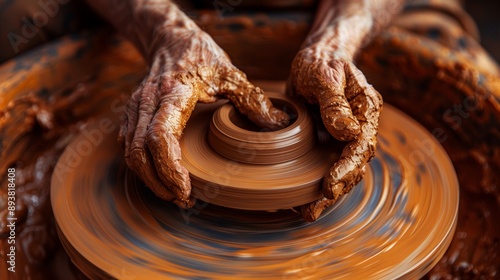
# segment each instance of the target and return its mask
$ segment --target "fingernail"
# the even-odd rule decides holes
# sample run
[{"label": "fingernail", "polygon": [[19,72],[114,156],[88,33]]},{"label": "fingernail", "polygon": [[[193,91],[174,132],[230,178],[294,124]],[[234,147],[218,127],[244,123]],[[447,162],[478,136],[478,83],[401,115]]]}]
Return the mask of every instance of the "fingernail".
[{"label": "fingernail", "polygon": [[357,121],[351,118],[347,117],[339,117],[335,119],[334,118],[333,124],[336,130],[348,130],[350,131],[357,130],[359,126],[357,123]]},{"label": "fingernail", "polygon": [[355,139],[355,137],[359,134],[360,130],[359,123],[358,125],[357,121],[347,117],[339,117],[335,119],[334,119],[332,123],[332,125],[333,129],[328,129],[331,134],[336,138],[341,141],[349,141]]}]

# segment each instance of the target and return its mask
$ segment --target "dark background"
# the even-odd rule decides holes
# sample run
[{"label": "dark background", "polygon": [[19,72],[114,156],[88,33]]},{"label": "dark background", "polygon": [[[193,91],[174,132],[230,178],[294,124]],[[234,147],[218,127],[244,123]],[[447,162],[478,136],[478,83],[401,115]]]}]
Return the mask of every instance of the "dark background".
[{"label": "dark background", "polygon": [[[13,56],[17,55],[45,42],[55,39],[65,34],[72,32],[78,32],[83,28],[94,28],[103,24],[103,22],[91,12],[84,1],[80,0],[69,0],[67,4],[60,5],[60,10],[55,16],[50,18],[50,23],[45,26],[38,32],[34,38],[30,38],[28,43],[20,45],[20,51],[15,54],[7,36],[11,31],[21,35],[21,29],[22,23],[20,19],[41,9],[37,4],[38,0],[25,0],[21,1],[7,0],[0,0],[0,63],[8,59]],[[500,63],[500,1],[496,0],[465,0],[465,9],[475,20],[479,28],[481,36],[481,43],[496,60]],[[312,0],[301,0],[305,5],[299,9],[307,8],[311,6]],[[212,1],[209,1],[209,5],[203,8],[214,9]],[[189,1],[182,0],[183,5],[189,5]]]},{"label": "dark background", "polygon": [[481,43],[490,54],[495,58],[497,62],[500,62],[500,2],[497,0],[470,0],[465,2],[465,9],[475,20],[479,28],[481,36]]}]

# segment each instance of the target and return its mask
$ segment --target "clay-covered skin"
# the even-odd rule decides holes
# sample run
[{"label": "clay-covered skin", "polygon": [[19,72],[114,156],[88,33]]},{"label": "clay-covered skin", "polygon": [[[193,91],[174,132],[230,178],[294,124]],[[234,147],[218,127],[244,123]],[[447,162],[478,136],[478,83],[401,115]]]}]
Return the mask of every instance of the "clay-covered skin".
[{"label": "clay-covered skin", "polygon": [[[132,95],[127,107],[126,116],[119,138],[124,143],[126,162],[156,194],[164,199],[173,201],[183,208],[193,206],[189,173],[180,163],[181,155],[179,139],[196,102],[213,102],[220,96],[224,96],[234,103],[241,113],[261,127],[277,130],[287,125],[289,116],[274,107],[260,89],[248,82],[245,75],[233,66],[227,56],[207,34],[202,31],[170,1],[135,0],[126,2],[118,1],[93,1],[89,3],[136,45],[151,67],[149,73],[139,88]],[[319,103],[323,121],[328,131],[339,140],[349,141],[340,159],[325,176],[323,191],[325,197],[334,201],[347,192],[360,181],[364,173],[366,164],[374,155],[379,116],[382,105],[381,97],[367,82],[363,75],[352,63],[354,55],[363,42],[369,40],[369,34],[378,31],[389,22],[390,17],[400,10],[402,1],[396,0],[364,1],[321,1],[315,22],[302,49],[293,62],[288,91],[302,96],[312,103]]]},{"label": "clay-covered skin", "polygon": [[137,90],[133,93],[128,103],[124,122],[118,139],[124,143],[126,162],[157,195],[166,200],[173,201],[181,207],[191,207],[194,201],[190,195],[191,191],[189,172],[180,164],[181,154],[179,139],[186,124],[197,102],[213,102],[219,97],[226,97],[247,117],[261,127],[274,130],[284,127],[288,124],[289,118],[287,114],[275,108],[261,89],[248,82],[246,75],[234,66],[224,51],[213,41],[211,37],[200,29],[170,1],[143,1],[134,0],[126,2],[118,1],[89,1],[91,5],[113,24],[134,43],[150,65],[149,73]]},{"label": "clay-covered skin", "polygon": [[[193,196],[205,202],[233,209],[272,211],[288,209],[314,201],[322,197],[321,187],[322,179],[332,164],[338,160],[343,145],[332,139],[324,129],[317,131],[315,122],[302,102],[284,95],[284,82],[280,93],[272,91],[266,84],[262,84],[272,101],[279,107],[293,115],[293,121],[287,128],[276,131],[262,131],[239,114],[231,104],[198,105],[184,131],[180,144],[183,150],[181,163],[189,170],[192,180]],[[205,195],[209,189],[216,189],[217,195],[209,196]],[[228,176],[219,176],[221,170],[227,171]]]},{"label": "clay-covered skin", "polygon": [[306,220],[315,221],[324,209],[331,205],[360,181],[365,173],[366,165],[374,155],[377,144],[378,121],[382,107],[382,97],[366,80],[362,72],[357,69],[353,62],[354,57],[361,45],[388,23],[391,16],[401,9],[402,1],[321,1],[314,24],[302,48],[293,61],[287,89],[288,94],[302,96],[310,103],[317,103],[325,126],[332,136],[341,141],[349,141],[339,159],[325,176],[323,182],[323,193],[325,198],[311,204],[300,207],[301,212]]},{"label": "clay-covered skin", "polygon": [[[498,76],[484,75],[480,63],[469,56],[457,59],[455,48],[446,49],[432,36],[434,33],[423,30],[421,35],[400,29],[390,29],[377,36],[373,43],[362,50],[357,64],[366,76],[384,96],[386,102],[394,104],[426,126],[444,146],[454,162],[459,177],[461,192],[459,217],[456,234],[449,250],[435,268],[429,273],[428,278],[458,279],[495,278],[500,268],[499,248],[500,228],[495,215],[500,211],[498,186],[500,182],[498,174],[500,167],[500,160],[498,130],[500,91]],[[112,55],[116,55],[121,63],[114,67],[114,71],[121,70],[130,67],[136,71],[143,70],[143,63],[135,54],[132,58],[124,56],[125,52],[115,44],[111,46],[100,44],[94,44],[93,54],[106,51],[102,57],[94,57],[77,62],[68,61],[71,70],[86,68],[91,61],[105,61],[103,65],[116,65],[116,61],[108,60]],[[475,95],[482,104],[470,115],[460,115],[469,113],[462,103]],[[101,102],[87,100],[77,103],[75,110],[79,112],[100,106]],[[41,266],[47,267],[47,262],[54,256],[49,254],[46,258],[33,267],[30,272],[38,272]],[[34,76],[22,81],[42,90],[43,86]],[[48,188],[49,179],[29,187],[32,188]],[[42,137],[39,130],[35,129],[31,143],[36,143]],[[446,109],[452,109],[450,123],[446,123],[443,118]],[[60,76],[51,74],[66,71],[51,71],[51,73],[39,76],[56,78]],[[123,89],[126,94],[138,82],[135,81]],[[11,99],[17,91],[9,90],[4,92]],[[106,72],[105,76],[111,80],[115,77],[113,72]],[[458,124],[457,117],[462,122],[455,131],[451,126]],[[92,69],[88,73],[102,72],[102,68]],[[31,154],[32,164],[36,162],[37,154]],[[52,215],[45,216],[44,224],[51,220]],[[68,264],[58,266],[53,271],[59,271]],[[453,111],[455,105],[466,111]],[[53,53],[52,48],[42,54],[48,55]],[[9,85],[9,76],[1,80]],[[10,123],[14,130],[22,126]],[[66,49],[58,51],[60,55],[69,51]],[[469,49],[462,49],[463,53],[471,54]],[[444,28],[439,34],[449,34]],[[452,42],[460,42],[461,37],[457,37]],[[441,14],[436,12],[437,17],[446,18]],[[18,154],[13,155],[14,160],[20,158]],[[50,149],[50,142],[43,149]],[[39,192],[46,196],[49,192]],[[144,75],[139,74],[137,80]],[[26,200],[33,204],[34,200]],[[277,49],[277,55],[282,51]]]}]

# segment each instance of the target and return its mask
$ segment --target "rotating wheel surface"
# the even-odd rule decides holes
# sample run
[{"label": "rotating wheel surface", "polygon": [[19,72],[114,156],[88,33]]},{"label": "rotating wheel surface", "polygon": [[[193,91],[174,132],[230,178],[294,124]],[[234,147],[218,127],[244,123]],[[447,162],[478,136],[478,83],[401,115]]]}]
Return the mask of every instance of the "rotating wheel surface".
[{"label": "rotating wheel surface", "polygon": [[285,128],[275,131],[268,131],[260,129],[239,113],[230,103],[200,104],[190,118],[180,141],[182,152],[181,164],[186,167],[190,174],[193,189],[192,196],[217,205],[236,209],[251,210],[271,210],[288,209],[315,201],[322,197],[321,183],[324,176],[339,157],[343,147],[341,143],[328,136],[325,128],[316,129],[316,125],[305,106],[300,102],[275,92],[267,91],[266,93],[277,107],[286,111],[291,117],[291,124]]},{"label": "rotating wheel surface", "polygon": [[[379,145],[376,156],[372,161],[362,182],[313,223],[305,223],[292,211],[267,212],[228,209],[199,201],[192,210],[183,210],[158,198],[126,171],[122,153],[116,142],[116,133],[108,135],[83,156],[79,151],[87,140],[83,135],[70,144],[60,159],[52,178],[51,199],[60,237],[73,260],[90,278],[147,279],[169,278],[216,279],[326,279],[347,277],[351,279],[412,277],[421,277],[441,258],[451,241],[456,223],[458,204],[458,185],[452,165],[443,149],[423,128],[402,113],[384,104],[379,135]],[[79,155],[78,165],[74,165],[75,154]],[[204,193],[208,199],[217,193]]]}]

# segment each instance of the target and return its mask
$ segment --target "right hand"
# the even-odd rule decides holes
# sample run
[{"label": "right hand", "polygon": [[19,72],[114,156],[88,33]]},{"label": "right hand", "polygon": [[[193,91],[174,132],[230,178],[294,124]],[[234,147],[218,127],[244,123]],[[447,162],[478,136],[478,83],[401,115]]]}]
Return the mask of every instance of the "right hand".
[{"label": "right hand", "polygon": [[233,66],[227,55],[213,40],[209,35],[200,30],[176,30],[175,34],[161,43],[151,58],[151,70],[138,88],[132,95],[126,107],[125,118],[120,130],[119,139],[124,145],[126,163],[156,195],[163,199],[171,201],[184,208],[191,207],[195,201],[191,196],[191,186],[189,172],[180,164],[181,152],[179,141],[185,126],[197,102],[212,102],[221,97],[229,99],[242,113],[259,126],[273,130],[281,128],[288,124],[289,119],[287,114],[275,108],[260,88],[256,87],[248,81],[245,74]]},{"label": "right hand", "polygon": [[339,159],[324,176],[322,189],[324,197],[316,201],[297,208],[306,221],[315,221],[325,209],[331,206],[342,196],[350,191],[364,176],[367,164],[375,154],[380,113],[382,109],[382,99],[380,95],[367,81],[363,74],[354,64],[349,57],[340,52],[334,44],[329,45],[314,45],[305,48],[298,53],[293,62],[290,76],[287,87],[288,94],[301,96],[309,102],[318,104],[322,120],[329,133],[338,140],[347,142]]}]

